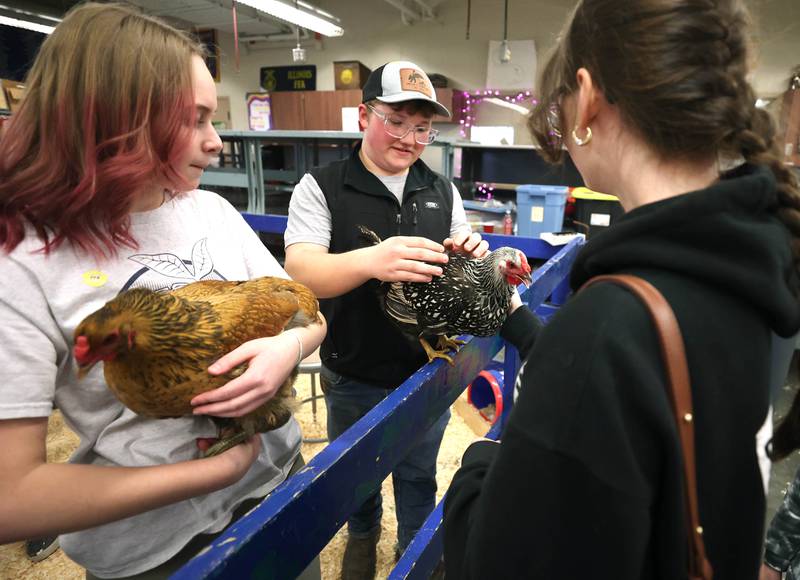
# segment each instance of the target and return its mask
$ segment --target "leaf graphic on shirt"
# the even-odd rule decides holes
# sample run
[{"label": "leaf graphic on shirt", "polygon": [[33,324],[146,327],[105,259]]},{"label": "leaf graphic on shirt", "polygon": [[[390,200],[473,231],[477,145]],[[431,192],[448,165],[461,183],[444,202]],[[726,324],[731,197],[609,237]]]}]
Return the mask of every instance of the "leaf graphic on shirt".
[{"label": "leaf graphic on shirt", "polygon": [[195,280],[194,274],[182,260],[173,254],[169,253],[161,254],[138,254],[128,257],[133,261],[138,263],[166,277],[184,279]]},{"label": "leaf graphic on shirt", "polygon": [[196,242],[192,250],[192,261],[194,269],[194,276],[196,280],[200,280],[212,272],[213,268],[213,263],[207,249],[207,238],[204,238]]}]

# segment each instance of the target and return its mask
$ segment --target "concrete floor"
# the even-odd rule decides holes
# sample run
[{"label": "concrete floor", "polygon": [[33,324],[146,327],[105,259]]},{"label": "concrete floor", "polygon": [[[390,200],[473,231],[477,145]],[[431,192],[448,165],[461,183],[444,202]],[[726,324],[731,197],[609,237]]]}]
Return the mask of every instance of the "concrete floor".
[{"label": "concrete floor", "polygon": [[[776,510],[781,503],[789,483],[793,480],[800,464],[800,449],[787,458],[772,465],[769,489],[767,500],[767,506],[766,523],[769,524]],[[774,409],[773,418],[776,426],[789,409],[796,393],[800,387],[800,381],[798,381],[798,350],[795,354],[794,360],[785,384],[779,393]]]}]

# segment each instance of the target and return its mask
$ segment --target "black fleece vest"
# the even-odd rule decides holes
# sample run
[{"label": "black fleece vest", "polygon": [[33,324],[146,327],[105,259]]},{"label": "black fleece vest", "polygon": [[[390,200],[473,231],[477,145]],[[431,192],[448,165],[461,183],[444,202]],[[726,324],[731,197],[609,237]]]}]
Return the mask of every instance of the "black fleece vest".
[{"label": "black fleece vest", "polygon": [[[310,171],[325,196],[333,220],[329,253],[343,253],[369,245],[359,236],[358,225],[365,225],[383,239],[398,235],[422,236],[440,243],[449,236],[453,203],[452,185],[446,178],[430,170],[420,159],[411,166],[405,185],[402,206],[378,178],[366,169],[360,160],[357,147],[349,158]],[[380,308],[377,294],[378,280],[372,280],[339,297],[320,300],[321,309],[328,322],[328,333],[321,347],[321,359],[326,366],[338,374],[383,388],[395,388],[427,361],[424,351],[416,339],[402,334]]]}]

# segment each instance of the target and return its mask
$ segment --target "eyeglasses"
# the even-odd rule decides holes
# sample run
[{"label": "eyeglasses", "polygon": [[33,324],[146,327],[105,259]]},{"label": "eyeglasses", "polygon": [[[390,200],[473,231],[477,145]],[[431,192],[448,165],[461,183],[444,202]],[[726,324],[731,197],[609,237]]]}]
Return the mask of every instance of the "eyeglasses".
[{"label": "eyeglasses", "polygon": [[414,139],[418,144],[427,145],[434,142],[439,133],[439,130],[426,126],[413,125],[405,122],[377,109],[371,105],[366,105],[370,110],[383,120],[385,133],[396,139],[403,139],[409,132],[413,131]]}]

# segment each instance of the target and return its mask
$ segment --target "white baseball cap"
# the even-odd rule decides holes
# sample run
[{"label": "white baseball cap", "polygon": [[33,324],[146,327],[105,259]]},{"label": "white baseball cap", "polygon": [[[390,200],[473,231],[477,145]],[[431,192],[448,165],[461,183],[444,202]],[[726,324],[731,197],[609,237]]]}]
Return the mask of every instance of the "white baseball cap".
[{"label": "white baseball cap", "polygon": [[383,65],[371,72],[362,90],[362,102],[366,103],[376,99],[385,103],[397,103],[414,100],[424,100],[432,103],[436,110],[437,114],[450,117],[450,111],[437,101],[434,88],[427,74],[417,65],[408,61],[393,61]]}]

